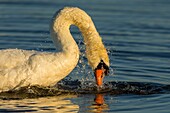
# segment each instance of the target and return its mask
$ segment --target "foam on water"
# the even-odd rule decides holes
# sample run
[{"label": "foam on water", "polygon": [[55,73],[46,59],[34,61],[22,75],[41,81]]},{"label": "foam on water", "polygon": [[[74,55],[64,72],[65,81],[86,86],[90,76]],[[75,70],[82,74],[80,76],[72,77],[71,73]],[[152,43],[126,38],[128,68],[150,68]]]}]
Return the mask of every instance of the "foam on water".
[{"label": "foam on water", "polygon": [[53,87],[45,87],[37,86],[23,87],[13,91],[4,92],[0,94],[0,99],[16,99],[31,98],[49,96],[56,96],[68,94],[78,95],[81,94],[102,94],[117,95],[128,94],[141,95],[160,94],[169,94],[170,92],[170,85],[167,85],[155,83],[151,83],[133,82],[110,82],[104,83],[102,87],[98,88],[98,86],[96,86],[95,82],[91,81],[87,81],[71,80],[65,79],[61,81]]}]

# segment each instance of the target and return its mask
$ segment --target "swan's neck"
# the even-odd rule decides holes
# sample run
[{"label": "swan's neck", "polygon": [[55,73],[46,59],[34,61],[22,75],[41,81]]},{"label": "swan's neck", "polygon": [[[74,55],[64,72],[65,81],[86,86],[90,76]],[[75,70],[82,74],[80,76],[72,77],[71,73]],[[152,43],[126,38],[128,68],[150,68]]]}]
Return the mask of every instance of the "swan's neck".
[{"label": "swan's neck", "polygon": [[[90,64],[92,67],[96,67],[100,61],[100,56],[95,56],[99,53],[95,53],[95,45],[98,46],[100,46],[105,49],[102,43],[102,41],[90,17],[82,10],[78,8],[64,8],[64,9],[60,11],[57,15],[54,16],[51,28],[51,34],[56,47],[59,51],[69,55],[69,54],[72,55],[79,54],[78,51],[79,53],[78,47],[71,34],[69,29],[71,25],[73,25],[77,26],[82,33],[86,46],[86,54]],[[97,58],[92,58],[95,57]]]}]

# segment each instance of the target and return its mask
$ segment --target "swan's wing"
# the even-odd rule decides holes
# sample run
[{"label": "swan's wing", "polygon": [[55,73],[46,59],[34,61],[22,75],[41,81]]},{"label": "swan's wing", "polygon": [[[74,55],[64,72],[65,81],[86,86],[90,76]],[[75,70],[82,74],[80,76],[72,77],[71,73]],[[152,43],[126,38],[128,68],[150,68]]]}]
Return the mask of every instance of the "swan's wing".
[{"label": "swan's wing", "polygon": [[22,65],[29,59],[29,57],[36,53],[36,51],[29,51],[17,49],[7,49],[5,50],[0,50],[0,70],[9,69]]}]

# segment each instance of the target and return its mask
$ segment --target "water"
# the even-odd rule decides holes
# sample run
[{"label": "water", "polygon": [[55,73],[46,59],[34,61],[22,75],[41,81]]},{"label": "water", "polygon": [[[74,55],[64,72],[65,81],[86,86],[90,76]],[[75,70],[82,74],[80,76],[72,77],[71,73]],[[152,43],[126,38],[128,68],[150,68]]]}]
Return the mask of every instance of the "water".
[{"label": "water", "polygon": [[[65,81],[62,82],[52,89],[44,88],[36,88],[34,87],[22,89],[23,90],[8,93],[0,94],[0,112],[93,112],[118,112],[141,113],[145,112],[154,113],[169,113],[170,107],[170,88],[169,84],[170,78],[170,11],[170,2],[166,0],[149,0],[145,1],[141,0],[129,0],[125,1],[121,0],[104,0],[100,1],[96,0],[90,1],[82,1],[74,0],[70,1],[64,0],[60,1],[48,0],[14,0],[10,1],[6,0],[0,0],[0,49],[13,48],[42,51],[56,51],[49,35],[49,23],[54,13],[59,9],[65,6],[76,6],[85,10],[92,18],[99,32],[103,39],[104,43],[109,51],[111,66],[110,76],[105,77],[105,87],[100,92],[96,91],[93,74],[87,64],[87,60],[82,53],[80,60],[78,65]],[[82,52],[85,50],[81,40],[81,36],[77,29],[73,27],[72,33],[80,47]]]}]

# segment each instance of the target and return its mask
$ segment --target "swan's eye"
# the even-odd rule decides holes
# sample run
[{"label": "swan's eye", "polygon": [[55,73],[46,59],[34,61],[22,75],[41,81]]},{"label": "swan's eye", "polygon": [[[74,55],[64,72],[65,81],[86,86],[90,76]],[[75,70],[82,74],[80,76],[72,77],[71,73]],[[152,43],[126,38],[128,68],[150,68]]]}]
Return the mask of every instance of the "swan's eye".
[{"label": "swan's eye", "polygon": [[106,75],[108,75],[109,71],[109,67],[105,64],[103,60],[101,60],[96,69],[102,69],[103,70],[103,74]]},{"label": "swan's eye", "polygon": [[107,75],[109,74],[109,68],[104,70],[104,74]]}]

